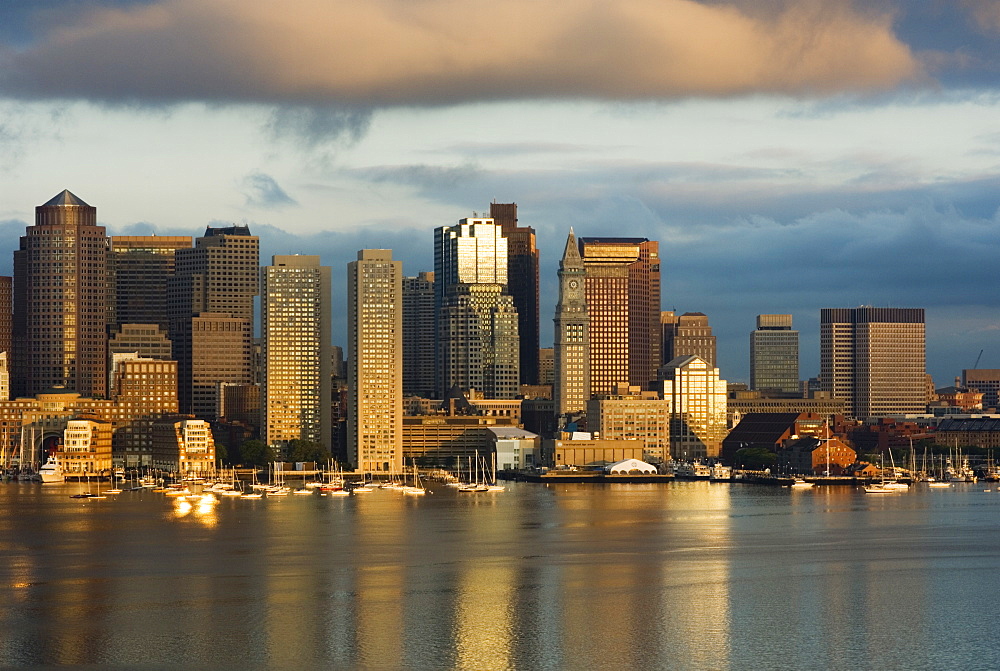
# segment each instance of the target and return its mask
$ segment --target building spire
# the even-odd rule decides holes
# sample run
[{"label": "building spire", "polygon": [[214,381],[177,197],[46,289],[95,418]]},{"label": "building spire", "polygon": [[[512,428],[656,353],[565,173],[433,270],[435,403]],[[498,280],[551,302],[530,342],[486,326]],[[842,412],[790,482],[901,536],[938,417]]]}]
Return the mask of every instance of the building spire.
[{"label": "building spire", "polygon": [[560,269],[564,269],[570,267],[582,267],[582,259],[580,254],[573,227],[571,227],[568,235],[564,253],[560,262]]}]

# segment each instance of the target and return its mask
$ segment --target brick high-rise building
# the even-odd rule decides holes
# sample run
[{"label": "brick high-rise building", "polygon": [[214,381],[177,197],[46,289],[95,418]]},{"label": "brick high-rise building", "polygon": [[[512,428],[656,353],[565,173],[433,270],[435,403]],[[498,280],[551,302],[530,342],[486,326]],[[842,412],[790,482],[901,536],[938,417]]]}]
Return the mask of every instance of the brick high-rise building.
[{"label": "brick high-rise building", "polygon": [[262,354],[261,435],[268,445],[282,446],[293,440],[307,440],[320,443],[329,451],[331,444],[331,358],[329,354],[331,335],[331,272],[329,267],[320,265],[320,256],[293,255],[272,257],[272,265],[261,269]]},{"label": "brick high-rise building", "polygon": [[518,324],[520,383],[532,385],[539,384],[539,337],[540,327],[539,304],[539,268],[540,256],[536,244],[536,236],[533,227],[518,226],[517,203],[494,203],[490,204],[490,216],[501,228],[503,236],[507,239],[507,262],[508,290],[518,314]]},{"label": "brick high-rise building", "polygon": [[662,334],[662,359],[665,364],[680,356],[697,356],[714,367],[716,364],[716,338],[713,334],[707,315],[700,312],[687,312],[681,315],[675,315],[673,311],[662,311],[660,315]]},{"label": "brick high-rise building", "polygon": [[889,414],[923,412],[926,408],[925,335],[924,309],[915,308],[893,308],[860,307],[852,309],[821,309],[821,380],[824,391],[832,392],[834,397],[845,399],[847,415],[860,420]]},{"label": "brick high-rise building", "polygon": [[590,321],[591,373],[591,393],[596,394],[611,394],[623,382],[646,389],[656,378],[661,359],[660,298],[660,267],[657,242],[642,238],[606,238],[586,237],[579,239],[580,253],[586,269],[586,299]]},{"label": "brick high-rise building", "polygon": [[104,228],[96,224],[96,209],[65,189],[43,205],[36,207],[35,225],[27,228],[14,255],[14,391],[16,395],[31,395],[56,386],[64,386],[85,395],[99,398],[107,395],[107,328],[108,296],[107,265],[108,240]]}]

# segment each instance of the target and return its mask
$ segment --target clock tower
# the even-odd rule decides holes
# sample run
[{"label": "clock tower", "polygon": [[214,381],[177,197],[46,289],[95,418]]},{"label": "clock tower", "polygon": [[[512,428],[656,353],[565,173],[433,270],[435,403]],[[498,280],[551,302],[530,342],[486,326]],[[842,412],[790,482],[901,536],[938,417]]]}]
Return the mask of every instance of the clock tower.
[{"label": "clock tower", "polygon": [[585,411],[587,402],[590,398],[590,353],[589,320],[585,291],[586,270],[580,254],[574,233],[571,227],[558,273],[559,291],[555,314],[554,363],[554,391],[555,411],[558,416]]}]

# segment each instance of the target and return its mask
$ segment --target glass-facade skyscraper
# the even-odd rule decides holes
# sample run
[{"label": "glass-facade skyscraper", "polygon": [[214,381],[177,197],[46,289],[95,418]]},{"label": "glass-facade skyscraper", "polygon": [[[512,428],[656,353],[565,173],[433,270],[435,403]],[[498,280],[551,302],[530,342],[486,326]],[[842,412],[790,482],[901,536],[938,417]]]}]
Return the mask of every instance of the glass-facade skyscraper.
[{"label": "glass-facade skyscraper", "polygon": [[797,392],[799,388],[799,332],[792,329],[792,314],[765,314],[757,316],[755,331],[751,332],[750,341],[750,388],[756,390],[766,390],[786,392]]}]

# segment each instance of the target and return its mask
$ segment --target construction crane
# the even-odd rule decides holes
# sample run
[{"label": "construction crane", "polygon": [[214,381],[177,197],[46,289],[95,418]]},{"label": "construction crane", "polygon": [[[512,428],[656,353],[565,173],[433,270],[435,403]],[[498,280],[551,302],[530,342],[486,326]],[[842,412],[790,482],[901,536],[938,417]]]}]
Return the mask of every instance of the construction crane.
[{"label": "construction crane", "polygon": [[973,369],[977,369],[984,351],[985,350],[981,349],[973,367]]}]

